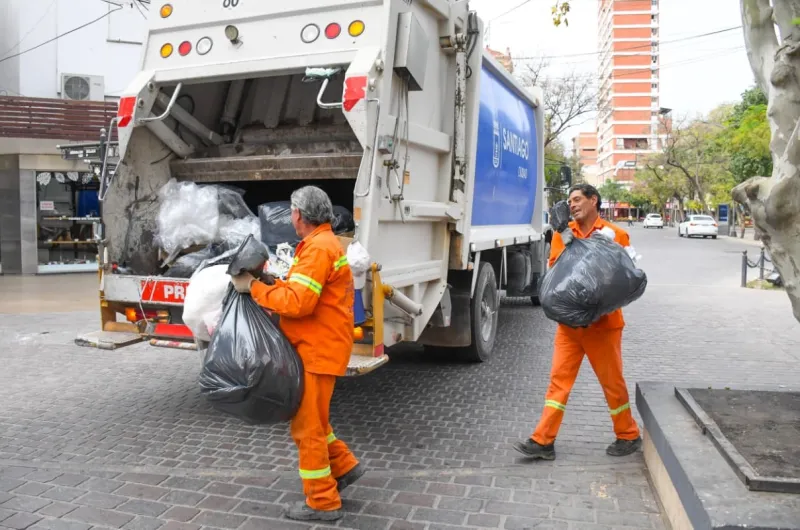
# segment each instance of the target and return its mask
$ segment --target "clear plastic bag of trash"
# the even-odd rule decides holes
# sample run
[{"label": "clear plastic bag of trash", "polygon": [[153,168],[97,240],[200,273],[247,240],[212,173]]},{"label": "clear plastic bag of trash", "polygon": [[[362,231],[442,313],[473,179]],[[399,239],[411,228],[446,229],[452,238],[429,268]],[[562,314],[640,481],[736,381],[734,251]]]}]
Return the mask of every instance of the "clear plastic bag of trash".
[{"label": "clear plastic bag of trash", "polygon": [[233,187],[222,185],[207,185],[199,186],[192,182],[182,182],[172,179],[159,190],[158,241],[161,247],[170,257],[165,262],[170,265],[181,251],[197,245],[206,246],[212,243],[226,242],[233,246],[238,245],[249,235],[253,235],[260,240],[260,224],[257,217],[247,206],[243,197],[243,191]]},{"label": "clear plastic bag of trash", "polygon": [[197,245],[207,245],[215,240],[218,232],[219,216],[218,193],[213,187],[200,187],[190,182],[180,182],[172,179],[159,190],[160,203],[158,217],[158,240],[162,249],[168,254]]},{"label": "clear plastic bag of trash", "polygon": [[261,239],[261,230],[258,218],[254,216],[245,218],[233,218],[227,215],[220,216],[218,240],[235,245],[240,243],[250,235],[259,240]]},{"label": "clear plastic bag of trash", "polygon": [[[259,206],[259,218],[261,226],[261,240],[269,247],[274,248],[283,243],[288,243],[293,247],[297,245],[300,240],[291,222],[291,210],[290,201],[277,201],[263,204]],[[334,220],[332,224],[332,230],[338,234],[353,231],[355,227],[353,215],[347,208],[334,204]]]},{"label": "clear plastic bag of trash", "polygon": [[[598,231],[586,239],[574,238],[570,229],[566,228],[562,234],[566,247],[554,264],[546,273],[539,287],[539,298],[546,316],[555,321],[573,328],[587,327],[602,317],[639,299],[645,292],[647,281],[646,272],[636,267],[627,250]],[[551,218],[558,216],[551,211]]]},{"label": "clear plastic bag of trash", "polygon": [[182,316],[184,323],[192,332],[195,339],[202,341],[209,342],[214,331],[217,327],[222,313],[224,299],[230,285],[230,277],[227,273],[227,266],[223,264],[208,267],[200,270],[191,277],[185,297]]},{"label": "clear plastic bag of trash", "polygon": [[293,263],[294,249],[287,243],[282,243],[277,246],[275,253],[270,252],[269,262],[267,264],[267,272],[280,279],[285,279]]},{"label": "clear plastic bag of trash", "polygon": [[[297,413],[304,391],[302,361],[286,338],[264,309],[257,304],[249,294],[240,294],[230,285],[223,303],[224,308],[218,326],[214,332],[204,358],[203,367],[199,380],[201,392],[216,409],[237,417],[250,424],[268,424],[288,421]],[[230,267],[234,270],[251,270],[259,251],[251,236],[241,246]],[[264,268],[264,259],[256,269]]]}]

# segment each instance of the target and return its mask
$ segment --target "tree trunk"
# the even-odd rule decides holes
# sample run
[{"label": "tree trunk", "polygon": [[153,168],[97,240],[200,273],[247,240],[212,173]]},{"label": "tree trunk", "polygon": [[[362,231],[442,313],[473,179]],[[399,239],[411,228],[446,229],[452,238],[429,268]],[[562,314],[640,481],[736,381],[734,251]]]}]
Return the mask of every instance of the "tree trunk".
[{"label": "tree trunk", "polygon": [[[780,274],[792,305],[795,318],[800,322],[800,137],[800,85],[797,81],[800,76],[800,29],[791,22],[800,12],[800,0],[775,0],[774,14],[769,0],[740,0],[745,39],[751,66],[756,78],[768,97],[768,117],[772,134],[770,147],[773,159],[773,173],[771,177],[754,177],[734,188],[733,197],[737,202],[748,205],[754,225]],[[773,14],[781,33],[780,45],[773,23]]]}]

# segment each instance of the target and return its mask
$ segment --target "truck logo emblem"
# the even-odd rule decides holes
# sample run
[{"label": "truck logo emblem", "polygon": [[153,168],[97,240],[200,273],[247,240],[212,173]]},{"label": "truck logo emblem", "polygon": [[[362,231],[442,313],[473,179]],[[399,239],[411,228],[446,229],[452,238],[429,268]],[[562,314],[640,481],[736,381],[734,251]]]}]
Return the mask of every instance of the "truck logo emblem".
[{"label": "truck logo emblem", "polygon": [[500,167],[502,156],[501,145],[500,130],[499,121],[496,119],[494,119],[493,124],[493,167],[496,169]]}]

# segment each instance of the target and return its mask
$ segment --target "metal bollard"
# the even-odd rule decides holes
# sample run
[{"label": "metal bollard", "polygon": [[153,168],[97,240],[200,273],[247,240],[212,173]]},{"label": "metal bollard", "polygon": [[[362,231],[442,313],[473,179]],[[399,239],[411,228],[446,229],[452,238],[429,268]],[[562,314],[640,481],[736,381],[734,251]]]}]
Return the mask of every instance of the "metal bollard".
[{"label": "metal bollard", "polygon": [[759,277],[763,282],[765,275],[765,253],[763,245],[760,251],[759,270]]},{"label": "metal bollard", "polygon": [[742,263],[741,270],[742,268],[741,277],[741,287],[746,287],[747,283],[747,272],[748,264],[747,251],[745,250],[742,255]]}]

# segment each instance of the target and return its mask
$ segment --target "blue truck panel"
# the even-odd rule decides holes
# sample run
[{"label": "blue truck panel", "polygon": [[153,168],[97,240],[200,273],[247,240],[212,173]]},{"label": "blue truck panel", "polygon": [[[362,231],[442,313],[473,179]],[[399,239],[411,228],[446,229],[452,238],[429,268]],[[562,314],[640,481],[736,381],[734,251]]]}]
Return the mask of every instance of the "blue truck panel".
[{"label": "blue truck panel", "polygon": [[533,108],[507,87],[503,81],[483,64],[480,73],[480,104],[472,213],[472,226],[531,224],[536,200],[538,156],[536,123]]}]

